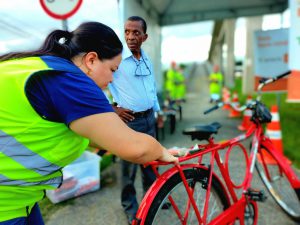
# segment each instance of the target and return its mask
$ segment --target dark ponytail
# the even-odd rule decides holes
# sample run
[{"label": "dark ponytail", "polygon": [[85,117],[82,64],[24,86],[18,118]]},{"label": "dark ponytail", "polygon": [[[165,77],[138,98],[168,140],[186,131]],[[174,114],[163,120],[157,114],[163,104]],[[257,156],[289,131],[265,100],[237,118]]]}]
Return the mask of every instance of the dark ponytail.
[{"label": "dark ponytail", "polygon": [[69,60],[73,57],[81,53],[85,53],[93,51],[97,52],[99,59],[110,59],[121,53],[123,48],[121,42],[113,30],[109,27],[101,23],[97,22],[87,22],[82,24],[76,29],[72,32],[61,30],[55,30],[50,33],[46,38],[43,44],[38,50],[25,52],[15,52],[6,54],[0,57],[0,61],[4,61],[10,59],[22,58],[26,57],[47,55],[51,55],[61,57]]},{"label": "dark ponytail", "polygon": [[72,33],[67,31],[60,30],[56,30],[52,32],[46,37],[46,38],[43,44],[40,49],[34,52],[33,53],[33,54],[42,55],[55,55],[63,58],[70,59],[72,54],[71,49],[67,46],[70,41],[72,37]]}]

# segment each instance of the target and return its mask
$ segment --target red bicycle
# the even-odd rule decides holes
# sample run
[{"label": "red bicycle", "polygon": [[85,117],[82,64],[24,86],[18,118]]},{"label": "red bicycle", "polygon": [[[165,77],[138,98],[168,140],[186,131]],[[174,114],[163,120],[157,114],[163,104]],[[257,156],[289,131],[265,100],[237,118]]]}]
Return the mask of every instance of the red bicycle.
[{"label": "red bicycle", "polygon": [[[260,82],[257,100],[237,109],[240,110],[251,109],[253,113],[251,118],[252,124],[246,132],[227,141],[216,143],[212,135],[217,133],[221,125],[216,122],[209,125],[200,125],[184,130],[184,134],[191,136],[192,140],[207,140],[207,144],[199,144],[192,148],[178,150],[179,164],[171,164],[154,161],[150,163],[157,176],[157,180],[148,191],[141,202],[140,207],[133,222],[134,225],[187,224],[216,225],[240,224],[245,225],[256,225],[258,220],[258,208],[257,201],[264,201],[266,197],[265,192],[252,188],[252,183],[254,168],[258,171],[261,179],[272,196],[282,209],[295,221],[300,221],[300,181],[289,162],[274,146],[271,141],[264,133],[262,125],[271,121],[271,115],[269,111],[261,101],[261,90],[264,85],[275,81],[289,74],[287,73]],[[239,160],[244,169],[244,178],[238,183],[231,174],[230,161],[231,156],[235,155],[238,151],[240,156]],[[251,141],[250,153],[246,150],[244,140]],[[220,103],[204,113],[208,113],[221,107],[224,103]],[[161,175],[157,171],[158,165],[162,169],[167,168]],[[167,210],[165,205],[170,205]],[[239,167],[234,169],[243,170]]]}]

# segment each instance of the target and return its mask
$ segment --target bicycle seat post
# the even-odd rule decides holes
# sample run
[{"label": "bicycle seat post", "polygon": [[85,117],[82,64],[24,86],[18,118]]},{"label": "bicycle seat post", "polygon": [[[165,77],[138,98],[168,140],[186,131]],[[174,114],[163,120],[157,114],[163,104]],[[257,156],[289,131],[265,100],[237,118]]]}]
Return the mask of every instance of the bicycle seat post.
[{"label": "bicycle seat post", "polygon": [[210,146],[211,144],[211,146],[215,145],[214,139],[215,138],[211,135],[208,140]]}]

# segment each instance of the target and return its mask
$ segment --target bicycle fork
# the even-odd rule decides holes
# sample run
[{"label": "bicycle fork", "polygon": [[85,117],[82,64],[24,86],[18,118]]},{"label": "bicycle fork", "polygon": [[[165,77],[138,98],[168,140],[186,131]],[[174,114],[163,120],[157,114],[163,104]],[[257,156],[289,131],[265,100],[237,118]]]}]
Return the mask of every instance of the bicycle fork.
[{"label": "bicycle fork", "polygon": [[186,209],[183,216],[176,205],[176,204],[173,200],[171,194],[168,198],[172,205],[178,217],[183,225],[187,224],[187,221],[190,208],[193,207],[196,216],[199,223],[199,225],[204,225],[208,224],[206,223],[208,212],[209,206],[209,202],[211,191],[212,180],[213,174],[213,165],[215,156],[215,152],[212,152],[211,160],[210,161],[210,165],[201,167],[206,170],[207,170],[207,172],[206,176],[201,175],[202,179],[202,188],[206,189],[205,199],[204,206],[202,211],[203,215],[201,216],[200,212],[196,204],[194,197],[194,193],[195,181],[192,183],[188,183],[188,182],[180,165],[176,165],[176,167],[179,173],[184,185],[186,191],[188,196],[188,201],[186,205]]}]

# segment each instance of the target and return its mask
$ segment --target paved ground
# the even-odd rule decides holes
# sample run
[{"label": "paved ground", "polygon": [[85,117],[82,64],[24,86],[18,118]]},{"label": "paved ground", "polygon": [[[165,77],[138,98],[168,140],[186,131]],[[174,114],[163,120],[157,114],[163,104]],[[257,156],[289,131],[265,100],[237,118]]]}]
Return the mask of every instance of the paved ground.
[{"label": "paved ground", "polygon": [[[102,178],[103,182],[100,190],[63,203],[58,204],[46,213],[45,220],[47,225],[127,225],[126,218],[120,205],[120,173],[119,162],[112,166],[102,173]],[[195,141],[191,142],[189,138],[182,135],[181,130],[194,124],[205,123],[216,121],[220,122],[223,126],[215,139],[220,140],[227,139],[239,133],[236,128],[241,121],[236,119],[227,119],[228,112],[220,110],[205,116],[201,113],[209,107],[208,98],[207,82],[205,77],[197,77],[192,81],[193,87],[189,90],[193,90],[188,95],[187,101],[183,107],[183,121],[178,121],[175,133],[171,135],[167,126],[166,128],[165,139],[160,142],[167,147],[180,146],[178,147],[191,146],[197,142]],[[294,225],[295,223],[288,218],[279,208],[269,196],[267,201],[263,203],[259,203],[259,225]],[[241,180],[241,176],[239,172],[244,168],[240,160],[237,158],[232,160],[233,162],[231,166],[233,176],[237,179]],[[254,176],[254,188],[263,189],[263,186],[259,179],[257,173]],[[136,183],[139,199],[141,199],[141,186],[140,177],[138,177]],[[43,209],[44,213],[48,209]]]}]

